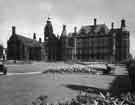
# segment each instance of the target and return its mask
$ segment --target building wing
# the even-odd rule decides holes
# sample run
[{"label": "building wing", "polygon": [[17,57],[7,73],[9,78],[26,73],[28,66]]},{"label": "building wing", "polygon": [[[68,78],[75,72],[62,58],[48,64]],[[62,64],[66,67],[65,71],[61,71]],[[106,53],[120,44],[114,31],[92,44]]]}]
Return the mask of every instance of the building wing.
[{"label": "building wing", "polygon": [[79,29],[79,33],[84,32],[85,34],[92,33],[98,33],[102,32],[106,34],[108,34],[109,30],[107,26],[104,24],[100,24],[96,25],[88,25],[82,26],[80,30]]},{"label": "building wing", "polygon": [[41,47],[41,45],[38,41],[31,39],[27,37],[25,37],[21,35],[19,35],[17,34],[16,36],[19,41],[20,41],[25,45],[31,47]]}]

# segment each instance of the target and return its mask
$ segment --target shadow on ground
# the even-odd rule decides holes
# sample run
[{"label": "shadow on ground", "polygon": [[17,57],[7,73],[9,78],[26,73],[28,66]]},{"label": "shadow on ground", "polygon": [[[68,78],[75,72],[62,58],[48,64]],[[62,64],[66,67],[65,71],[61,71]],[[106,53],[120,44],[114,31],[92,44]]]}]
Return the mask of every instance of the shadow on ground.
[{"label": "shadow on ground", "polygon": [[114,80],[113,82],[112,80],[112,84],[111,82],[109,90],[111,92],[113,96],[117,96],[121,94],[121,93],[125,93],[131,91],[131,86],[128,75],[119,75],[121,76],[117,76]]},{"label": "shadow on ground", "polygon": [[94,87],[87,86],[74,84],[65,84],[67,85],[62,85],[72,90],[78,91],[82,91],[90,93],[99,94],[99,92],[105,93],[106,91],[106,90]]},{"label": "shadow on ground", "polygon": [[107,91],[111,92],[112,96],[118,96],[122,93],[125,93],[131,91],[131,85],[129,80],[128,75],[119,75],[118,77],[117,75],[113,82],[111,83],[109,89],[103,89],[94,87],[81,85],[73,84],[64,84],[62,85],[72,90],[78,91],[82,91],[94,94],[99,94],[99,92],[101,92],[105,94]]}]

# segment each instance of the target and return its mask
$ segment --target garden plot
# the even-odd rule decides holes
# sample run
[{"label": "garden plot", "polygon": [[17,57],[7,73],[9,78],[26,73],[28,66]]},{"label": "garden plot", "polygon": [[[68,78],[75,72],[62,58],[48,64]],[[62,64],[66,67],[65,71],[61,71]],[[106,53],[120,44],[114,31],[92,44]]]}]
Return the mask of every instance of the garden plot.
[{"label": "garden plot", "polygon": [[72,64],[74,65],[60,67],[60,66],[56,68],[51,68],[47,70],[43,71],[43,73],[85,73],[98,74],[102,74],[105,69],[106,71],[106,67],[105,64],[92,64],[86,65],[76,64]]}]

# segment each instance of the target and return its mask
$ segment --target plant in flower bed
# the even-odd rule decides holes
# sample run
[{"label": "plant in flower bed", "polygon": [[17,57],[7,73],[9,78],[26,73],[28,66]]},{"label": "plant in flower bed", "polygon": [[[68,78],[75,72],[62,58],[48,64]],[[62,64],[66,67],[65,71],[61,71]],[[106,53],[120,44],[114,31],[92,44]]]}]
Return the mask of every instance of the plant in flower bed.
[{"label": "plant in flower bed", "polygon": [[71,68],[67,68],[53,69],[49,69],[43,72],[44,73],[90,73],[95,74],[98,72],[96,70],[89,67],[90,68],[86,67],[69,67]]},{"label": "plant in flower bed", "polygon": [[32,105],[135,105],[135,96],[132,92],[132,95],[130,92],[125,94],[122,94],[118,97],[112,97],[108,91],[105,96],[104,94],[100,92],[98,95],[93,97],[87,93],[80,92],[80,94],[79,94],[75,97],[70,100],[66,101],[57,102],[56,104],[49,104],[47,101],[47,96],[40,96],[35,100],[32,102]]}]

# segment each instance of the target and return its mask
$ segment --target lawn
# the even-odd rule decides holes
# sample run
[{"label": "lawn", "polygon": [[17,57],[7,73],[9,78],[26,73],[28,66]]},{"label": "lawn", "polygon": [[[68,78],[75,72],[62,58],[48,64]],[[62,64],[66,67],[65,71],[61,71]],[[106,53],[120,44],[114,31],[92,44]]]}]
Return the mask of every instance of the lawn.
[{"label": "lawn", "polygon": [[[70,98],[74,96],[81,90],[88,90],[91,94],[95,94],[95,91],[99,90],[101,91],[105,91],[111,89],[113,93],[118,93],[115,91],[118,91],[124,89],[128,90],[129,82],[128,78],[124,76],[126,73],[126,71],[120,67],[117,67],[116,75],[96,75],[81,73],[83,74],[74,74],[76,73],[70,74],[49,74],[51,73],[46,74],[42,74],[24,75],[16,75],[0,76],[0,85],[1,83],[0,90],[0,101],[1,105],[19,105],[32,103],[30,102],[40,95],[47,95],[48,97],[48,101],[53,102],[63,99],[66,97]],[[29,72],[40,71],[45,70],[49,68],[55,68],[68,66],[71,64],[63,64],[63,62],[53,63],[45,63],[42,62],[38,63],[20,65],[7,65],[9,72]],[[121,87],[119,85],[120,83]]]}]

